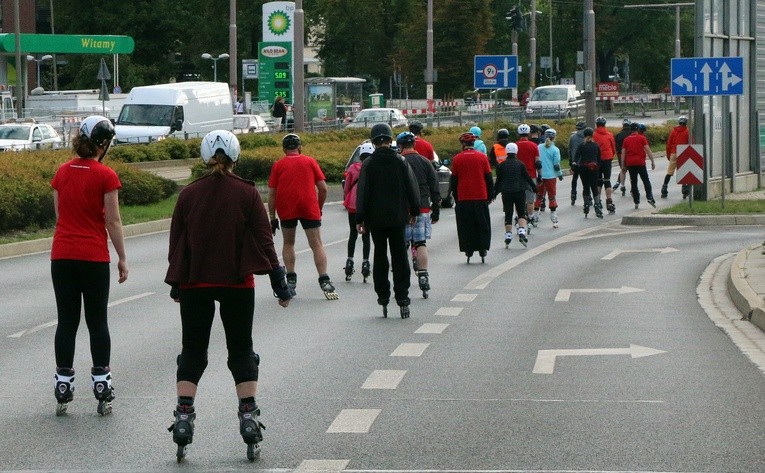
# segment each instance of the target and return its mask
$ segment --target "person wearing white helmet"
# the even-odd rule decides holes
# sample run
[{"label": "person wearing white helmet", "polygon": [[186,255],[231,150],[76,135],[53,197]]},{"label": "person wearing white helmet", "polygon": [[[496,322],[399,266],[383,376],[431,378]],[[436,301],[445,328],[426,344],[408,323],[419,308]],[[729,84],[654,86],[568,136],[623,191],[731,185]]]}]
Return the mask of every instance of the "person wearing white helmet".
[{"label": "person wearing white helmet", "polygon": [[556,199],[557,189],[557,181],[563,179],[561,167],[560,168],[561,157],[559,149],[554,143],[557,133],[555,129],[549,128],[545,131],[545,142],[538,145],[542,167],[539,171],[542,181],[541,190],[537,195],[537,199],[535,203],[535,208],[539,208],[546,195],[549,202],[549,206],[551,213],[550,217],[554,228],[558,228],[557,208],[558,206]]},{"label": "person wearing white helmet", "polygon": [[[671,178],[674,174],[677,166],[677,145],[686,144],[690,143],[689,131],[687,126],[688,120],[686,116],[681,116],[678,120],[678,125],[673,128],[668,137],[666,144],[666,156],[669,161],[667,170],[661,190],[661,198],[667,198],[668,194],[668,185]],[[683,198],[684,199],[689,195],[689,185],[683,185],[681,189]]]},{"label": "person wearing white helmet", "polygon": [[513,215],[516,214],[517,230],[519,240],[524,247],[528,244],[526,229],[528,214],[527,216],[526,195],[527,191],[536,187],[534,180],[530,177],[524,164],[517,159],[518,147],[516,143],[507,143],[506,148],[506,159],[496,167],[496,181],[494,185],[494,199],[501,194],[503,203],[505,236],[504,242],[507,249],[512,241]]},{"label": "person wearing white helmet", "polygon": [[535,209],[535,202],[537,193],[541,184],[541,180],[538,175],[538,170],[541,169],[541,163],[539,159],[539,150],[537,142],[530,139],[531,127],[525,123],[518,126],[517,131],[519,138],[516,142],[518,149],[517,157],[526,167],[528,173],[537,183],[536,188],[532,191],[527,193],[527,212],[530,223],[535,227],[538,223],[538,208]]},{"label": "person wearing white helmet", "polygon": [[119,205],[118,193],[122,185],[115,171],[101,163],[115,134],[113,124],[104,116],[90,116],[83,121],[73,142],[73,149],[76,156],[59,167],[51,182],[56,220],[51,252],[51,273],[57,308],[57,324],[54,343],[56,364],[55,385],[55,396],[58,403],[56,414],[63,415],[73,398],[74,386],[74,360],[76,337],[83,307],[89,333],[92,364],[91,374],[93,392],[98,402],[97,412],[102,415],[110,414],[114,397],[110,367],[111,343],[107,314],[110,282],[110,257],[107,240],[108,235],[117,254],[118,283],[123,283],[129,278]]},{"label": "person wearing white helmet", "polygon": [[327,257],[321,238],[322,211],[327,195],[327,187],[324,174],[315,158],[302,154],[302,141],[297,134],[291,133],[283,137],[281,144],[285,155],[273,164],[268,181],[269,192],[268,207],[273,235],[281,227],[283,235],[283,245],[282,254],[287,270],[287,280],[294,290],[297,283],[295,241],[298,222],[302,226],[313,255],[314,264],[319,275],[318,282],[327,300],[337,300],[339,297],[327,272]]},{"label": "person wearing white helmet", "polygon": [[[350,281],[351,277],[354,272],[354,259],[356,242],[359,233],[356,227],[356,201],[357,197],[358,181],[363,161],[366,159],[374,152],[375,148],[371,142],[363,142],[359,148],[359,160],[351,165],[346,172],[344,186],[344,199],[343,203],[348,213],[349,233],[349,237],[347,245],[347,258],[345,268],[346,281]],[[371,249],[370,236],[368,232],[361,235],[362,241],[362,255],[363,259],[361,271],[364,283],[371,273],[371,268],[369,258]]]},{"label": "person wearing white helmet", "polygon": [[255,400],[259,368],[259,357],[253,350],[252,332],[253,328],[255,275],[269,275],[273,292],[280,306],[287,307],[293,294],[286,281],[286,271],[280,264],[275,248],[267,214],[259,193],[253,182],[244,180],[232,172],[240,152],[239,140],[230,131],[216,130],[207,134],[201,142],[201,156],[208,171],[205,175],[183,188],[179,195],[172,217],[169,240],[168,269],[164,281],[171,286],[171,297],[180,304],[182,332],[182,350],[177,359],[176,385],[177,401],[174,424],[169,428],[178,447],[177,457],[180,462],[192,440],[196,415],[194,404],[198,385],[207,365],[207,355],[211,330],[217,301],[226,337],[229,369],[234,379],[239,409],[240,433],[248,447],[248,457],[257,454],[257,444],[262,440],[260,412]]}]

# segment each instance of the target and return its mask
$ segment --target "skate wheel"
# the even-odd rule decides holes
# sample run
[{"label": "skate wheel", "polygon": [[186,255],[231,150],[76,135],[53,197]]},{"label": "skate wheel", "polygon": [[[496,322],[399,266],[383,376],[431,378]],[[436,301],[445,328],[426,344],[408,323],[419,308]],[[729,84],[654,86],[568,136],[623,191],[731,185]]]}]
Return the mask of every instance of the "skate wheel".
[{"label": "skate wheel", "polygon": [[56,407],[56,416],[62,416],[66,414],[67,413],[68,405],[67,403],[58,403]]},{"label": "skate wheel", "polygon": [[253,462],[259,457],[260,453],[260,448],[258,444],[247,444],[247,454],[246,452],[247,457],[250,462]]},{"label": "skate wheel", "polygon": [[334,291],[330,291],[328,292],[324,292],[325,298],[328,300],[337,300],[339,299],[339,295],[335,292]]},{"label": "skate wheel", "polygon": [[186,456],[188,452],[188,445],[180,446],[180,444],[177,448],[176,458],[178,463],[181,463],[182,461]]},{"label": "skate wheel", "polygon": [[112,403],[107,401],[100,401],[97,408],[97,413],[101,415],[101,416],[105,416],[111,414],[112,412]]},{"label": "skate wheel", "polygon": [[387,306],[386,306],[384,307],[383,308],[383,317],[386,318],[387,318],[388,312]]},{"label": "skate wheel", "polygon": [[482,264],[485,263],[485,258],[483,257],[481,257],[481,262]]},{"label": "skate wheel", "polygon": [[422,291],[422,297],[425,299],[429,298],[428,297],[428,292],[426,291]]}]

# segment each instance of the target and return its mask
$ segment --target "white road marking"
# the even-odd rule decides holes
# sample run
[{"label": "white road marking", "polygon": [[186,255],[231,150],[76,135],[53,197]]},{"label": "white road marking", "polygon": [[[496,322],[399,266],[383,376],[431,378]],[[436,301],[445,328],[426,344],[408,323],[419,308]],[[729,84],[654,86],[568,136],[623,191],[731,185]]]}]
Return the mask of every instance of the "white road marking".
[{"label": "white road marking", "polygon": [[380,409],[343,409],[334,420],[326,432],[329,433],[368,433],[373,423],[382,410]]},{"label": "white road marking", "polygon": [[435,315],[442,316],[459,316],[463,309],[462,307],[441,307],[436,311]]},{"label": "white road marking", "polygon": [[450,300],[453,302],[472,302],[476,298],[478,294],[457,294]]},{"label": "white road marking", "polygon": [[430,343],[401,343],[389,356],[406,357],[419,357],[426,350]]},{"label": "white road marking", "polygon": [[381,469],[344,469],[343,473],[682,473],[675,471],[631,470],[583,470],[579,469],[573,470],[568,469],[564,470],[543,470],[537,469],[533,470],[521,469],[505,469],[493,470],[487,469],[479,470],[457,469],[449,469],[445,470],[437,469],[412,469],[408,470],[402,469],[391,470]]},{"label": "white road marking", "polygon": [[351,460],[328,460],[312,459],[310,460],[303,460],[295,471],[302,472],[338,472],[343,471],[350,461]]},{"label": "white road marking", "polygon": [[441,334],[450,324],[444,323],[425,323],[414,332],[420,334]]},{"label": "white road marking", "polygon": [[678,249],[670,247],[663,248],[639,249],[617,249],[613,251],[600,259],[605,260],[612,260],[617,256],[621,254],[628,253],[656,253],[665,254],[679,251]]},{"label": "white road marking", "polygon": [[[323,247],[325,247],[332,246],[337,244],[346,243],[348,240],[348,238],[344,238],[346,239],[337,240],[327,243],[323,243]],[[312,251],[310,247],[295,252],[296,255],[301,254],[307,253]]]},{"label": "white road marking", "polygon": [[403,379],[406,373],[406,370],[374,370],[369,376],[363,384],[361,388],[364,389],[396,389],[399,384]]},{"label": "white road marking", "polygon": [[629,355],[633,358],[639,358],[664,353],[664,351],[642,346],[631,344],[629,348],[610,348],[588,349],[569,349],[539,350],[533,371],[536,374],[554,374],[556,358],[559,356],[584,356],[607,355]]},{"label": "white road marking", "polygon": [[118,305],[135,300],[156,294],[153,292],[147,292],[114,301],[109,303],[107,307],[112,307]]},{"label": "white road marking", "polygon": [[646,291],[643,289],[624,286],[617,288],[592,288],[570,289],[559,289],[554,300],[557,302],[568,302],[572,293],[616,293],[620,295]]}]

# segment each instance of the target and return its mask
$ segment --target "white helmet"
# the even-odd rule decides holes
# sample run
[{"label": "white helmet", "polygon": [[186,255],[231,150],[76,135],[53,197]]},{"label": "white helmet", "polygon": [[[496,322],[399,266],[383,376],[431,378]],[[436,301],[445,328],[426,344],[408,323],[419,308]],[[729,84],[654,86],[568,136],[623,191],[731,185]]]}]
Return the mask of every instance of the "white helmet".
[{"label": "white helmet", "polygon": [[224,130],[215,130],[208,133],[203,139],[201,145],[201,157],[206,165],[219,148],[234,162],[237,162],[240,152],[240,145],[236,136],[231,132]]},{"label": "white helmet", "polygon": [[545,132],[545,136],[552,138],[550,139],[555,139],[555,138],[557,134],[556,130],[551,128],[548,128]]},{"label": "white helmet", "polygon": [[359,154],[360,156],[364,154],[372,154],[375,150],[375,149],[374,145],[370,142],[365,142],[360,145]]},{"label": "white helmet", "polygon": [[517,133],[520,135],[528,135],[531,131],[530,127],[529,125],[524,123],[524,124],[519,125],[517,129]]},{"label": "white helmet", "polygon": [[80,135],[86,137],[98,146],[102,147],[110,143],[115,134],[114,126],[108,118],[98,115],[88,116],[85,120],[82,121],[79,129]]},{"label": "white helmet", "polygon": [[516,143],[508,143],[505,148],[508,155],[509,154],[517,154],[518,150],[518,147]]}]

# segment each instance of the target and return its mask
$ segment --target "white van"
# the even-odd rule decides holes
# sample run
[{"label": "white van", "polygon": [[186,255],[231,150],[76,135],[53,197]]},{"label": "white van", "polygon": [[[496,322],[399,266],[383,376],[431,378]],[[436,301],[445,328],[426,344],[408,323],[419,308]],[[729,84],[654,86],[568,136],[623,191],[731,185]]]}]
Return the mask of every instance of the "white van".
[{"label": "white van", "polygon": [[115,123],[115,140],[124,143],[149,142],[163,139],[169,136],[185,138],[202,137],[211,130],[221,129],[231,131],[233,127],[233,108],[231,95],[227,84],[219,82],[181,82],[175,83],[136,87],[131,90]]},{"label": "white van", "polygon": [[585,112],[585,100],[581,92],[577,90],[575,85],[551,85],[537,87],[533,92],[526,107],[525,113],[527,118],[554,118],[558,119],[583,117]]}]

